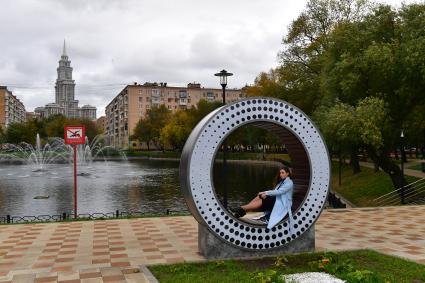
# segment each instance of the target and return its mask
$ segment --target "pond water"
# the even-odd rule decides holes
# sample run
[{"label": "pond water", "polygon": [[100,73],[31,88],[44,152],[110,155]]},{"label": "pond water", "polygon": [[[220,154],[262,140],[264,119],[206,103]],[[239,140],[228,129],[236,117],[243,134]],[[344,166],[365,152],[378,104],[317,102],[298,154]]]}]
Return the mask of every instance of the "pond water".
[{"label": "pond water", "polygon": [[[188,210],[179,187],[179,161],[147,160],[134,160],[132,161],[122,161],[94,162],[88,166],[79,166],[78,171],[78,213],[104,213],[118,211],[139,211],[147,213],[164,213],[168,209],[175,211]],[[25,165],[0,164],[0,216],[8,215],[17,216],[72,213],[73,209],[73,167],[68,164],[57,164],[49,165],[42,171],[34,171],[33,166]],[[228,201],[230,206],[239,205],[251,199],[260,191],[270,188],[277,171],[277,165],[249,163],[228,163]],[[221,163],[215,163],[214,168],[214,183],[218,197],[222,196],[222,176]],[[33,199],[38,196],[49,196],[43,199]]]}]

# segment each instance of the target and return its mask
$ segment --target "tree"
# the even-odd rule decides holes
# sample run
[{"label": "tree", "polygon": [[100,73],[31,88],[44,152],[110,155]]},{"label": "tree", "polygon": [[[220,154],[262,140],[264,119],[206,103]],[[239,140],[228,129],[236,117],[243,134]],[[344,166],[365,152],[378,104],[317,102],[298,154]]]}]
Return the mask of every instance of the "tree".
[{"label": "tree", "polygon": [[23,142],[35,145],[37,130],[34,125],[35,124],[29,123],[12,123],[7,127],[6,132],[6,142],[11,143],[17,144]]},{"label": "tree", "polygon": [[160,132],[160,139],[161,143],[165,145],[170,146],[174,149],[181,150],[194,127],[207,115],[211,112],[222,105],[218,102],[209,102],[205,100],[201,99],[195,107],[189,109],[179,110],[174,113],[171,118],[169,123],[162,128]]},{"label": "tree", "polygon": [[248,97],[262,96],[269,97],[277,97],[281,96],[282,90],[279,84],[279,73],[275,69],[271,69],[268,73],[263,72],[258,75],[255,80],[253,86],[247,87],[246,92]]},{"label": "tree", "polygon": [[51,116],[50,117],[46,119],[45,130],[46,136],[49,137],[59,137],[63,138],[64,136],[64,128],[67,123],[67,119],[64,115],[60,114],[55,115]]},{"label": "tree", "polygon": [[328,48],[332,43],[330,37],[335,27],[343,23],[353,21],[359,21],[366,15],[370,8],[370,4],[365,0],[310,0],[307,4],[306,8],[295,21],[291,23],[288,34],[283,39],[283,50],[279,53],[279,57],[281,65],[277,70],[279,74],[279,83],[283,89],[282,91],[281,98],[297,106],[308,114],[313,113],[316,108],[321,104],[322,94],[319,90],[321,85],[322,72],[324,56]]},{"label": "tree", "polygon": [[403,6],[400,11],[393,11],[390,6],[380,5],[360,21],[340,24],[329,37],[332,43],[327,49],[322,71],[322,91],[324,95],[324,101],[331,102],[337,100],[353,106],[368,97],[378,98],[385,101],[388,115],[380,132],[382,139],[382,146],[378,148],[370,145],[365,146],[371,159],[390,176],[395,187],[400,187],[404,185],[405,181],[397,164],[389,157],[391,151],[397,147],[401,129],[411,128],[410,120],[416,121],[414,109],[419,105],[424,105],[425,79],[425,33],[422,25],[417,23],[425,23],[425,5],[415,5]]},{"label": "tree", "polygon": [[161,129],[160,134],[160,139],[161,143],[167,146],[171,147],[176,150],[182,150],[186,141],[192,130],[192,125],[195,117],[190,117],[187,110],[179,110],[174,113],[170,122]]},{"label": "tree", "polygon": [[149,143],[151,142],[158,148],[163,149],[164,145],[161,141],[160,136],[160,132],[163,127],[169,122],[171,115],[171,111],[167,109],[163,104],[158,107],[154,107],[148,110],[145,117],[139,120],[134,130],[133,134],[131,138],[139,140],[141,142],[146,142],[149,151]]},{"label": "tree", "polygon": [[378,151],[383,147],[383,134],[388,112],[382,99],[372,97],[368,97],[360,101],[355,107],[338,101],[333,105],[329,107],[321,107],[315,114],[315,118],[327,142],[328,147],[334,152],[338,152],[340,156],[345,153],[351,154],[355,149],[356,155],[351,157],[351,165],[354,173],[360,172],[360,167],[358,163],[357,148],[366,148]]},{"label": "tree", "polygon": [[5,143],[6,141],[6,135],[4,130],[1,126],[0,129],[0,144]]},{"label": "tree", "polygon": [[320,91],[321,79],[321,73],[323,65],[323,56],[331,42],[329,37],[335,28],[341,23],[360,20],[367,14],[371,7],[367,0],[310,0],[307,4],[306,8],[290,25],[288,34],[283,39],[283,49],[278,55],[280,62],[280,66],[271,70],[267,73],[262,73],[257,77],[253,86],[247,88],[247,96],[266,96],[275,97],[284,100],[293,104],[308,114],[312,114],[317,107],[321,104],[322,94]]}]

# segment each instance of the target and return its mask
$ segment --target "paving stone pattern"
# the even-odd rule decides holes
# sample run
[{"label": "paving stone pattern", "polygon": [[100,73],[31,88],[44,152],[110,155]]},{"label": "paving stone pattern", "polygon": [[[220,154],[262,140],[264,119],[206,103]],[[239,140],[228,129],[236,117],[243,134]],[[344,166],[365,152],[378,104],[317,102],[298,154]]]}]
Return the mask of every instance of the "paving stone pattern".
[{"label": "paving stone pattern", "polygon": [[[141,275],[131,271],[143,264],[171,263],[187,261],[204,260],[197,252],[197,225],[192,217],[169,217],[167,218],[156,218],[58,223],[4,225],[0,226],[0,281],[27,282],[45,282],[53,281],[74,282],[105,282],[110,281],[145,282],[130,280]],[[120,269],[122,274],[117,274]]]},{"label": "paving stone pattern", "polygon": [[373,249],[379,252],[412,260],[425,265],[425,206],[404,206],[401,207],[359,208],[326,210],[322,214],[316,226],[316,250],[332,250]]},{"label": "paving stone pattern", "polygon": [[[192,216],[177,217],[147,218],[134,219],[35,224],[0,225],[0,282],[147,282],[146,277],[139,267],[143,265],[201,261],[206,260],[198,253],[197,242],[197,223]],[[425,206],[407,206],[403,207],[367,208],[357,208],[333,210],[325,210],[316,224],[316,250],[344,250],[370,248],[388,254],[410,259],[425,264]]]}]

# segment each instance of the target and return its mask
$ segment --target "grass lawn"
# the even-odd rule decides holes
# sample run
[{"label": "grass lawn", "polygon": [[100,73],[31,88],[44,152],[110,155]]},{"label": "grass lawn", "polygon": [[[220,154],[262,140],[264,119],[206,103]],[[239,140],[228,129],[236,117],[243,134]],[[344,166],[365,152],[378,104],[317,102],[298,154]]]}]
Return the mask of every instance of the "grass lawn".
[{"label": "grass lawn", "polygon": [[414,164],[416,165],[409,166],[408,169],[416,170],[418,171],[422,171],[422,165],[420,164]]},{"label": "grass lawn", "polygon": [[[343,165],[342,170],[342,185],[339,187],[338,180],[338,162],[332,162],[332,182],[331,186],[333,190],[337,192],[342,196],[355,205],[360,207],[371,206],[376,206],[373,201],[374,199],[394,190],[391,180],[387,174],[381,171],[376,172],[371,168],[361,167],[362,172],[354,175],[352,173],[351,167],[348,165]],[[418,179],[414,177],[406,176],[407,182],[412,182]]]},{"label": "grass lawn", "polygon": [[326,272],[334,275],[349,282],[425,282],[425,266],[420,264],[389,256],[368,250],[360,250],[335,253],[313,253],[283,256],[250,260],[238,260],[215,261],[204,263],[189,263],[170,265],[158,265],[148,267],[161,283],[174,282],[203,283],[214,282],[280,282],[280,275],[304,272]]}]

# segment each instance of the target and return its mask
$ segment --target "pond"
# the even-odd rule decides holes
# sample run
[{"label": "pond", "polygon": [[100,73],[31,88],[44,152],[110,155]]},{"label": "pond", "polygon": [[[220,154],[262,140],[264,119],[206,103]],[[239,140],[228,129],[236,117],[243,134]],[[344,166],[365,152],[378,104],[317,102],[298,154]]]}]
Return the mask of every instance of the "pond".
[{"label": "pond", "polygon": [[[125,211],[140,211],[146,213],[164,213],[168,209],[175,211],[186,211],[187,208],[179,187],[179,162],[164,160],[133,160],[129,161],[110,161],[94,162],[87,166],[79,166],[78,171],[78,213],[108,213],[116,210]],[[68,164],[56,164],[48,165],[41,171],[34,171],[33,166],[25,165],[0,164],[0,216],[9,215],[15,216],[48,215],[67,213],[72,213],[73,207],[73,167]],[[239,205],[252,199],[261,190],[270,189],[277,170],[277,165],[273,163],[237,162],[232,162],[227,165],[228,179],[228,198],[229,206]],[[214,168],[214,183],[218,197],[222,196],[222,176],[221,163],[215,163]],[[38,196],[45,198],[34,198]]]}]

